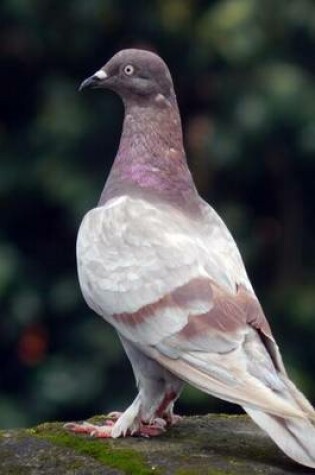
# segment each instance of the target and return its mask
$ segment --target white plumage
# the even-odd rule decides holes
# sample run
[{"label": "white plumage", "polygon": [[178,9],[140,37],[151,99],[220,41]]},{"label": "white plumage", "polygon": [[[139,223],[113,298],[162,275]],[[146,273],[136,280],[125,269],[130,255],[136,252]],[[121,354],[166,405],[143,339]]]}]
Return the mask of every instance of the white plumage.
[{"label": "white plumage", "polygon": [[[79,281],[85,299],[89,306],[116,329],[132,365],[139,391],[135,401],[123,414],[115,414],[115,424],[102,426],[67,424],[72,431],[92,433],[100,437],[116,437],[135,434],[155,436],[177,420],[172,409],[185,381],[205,392],[241,405],[259,426],[266,430],[281,449],[296,461],[315,469],[315,412],[311,405],[288,378],[279,351],[261,307],[251,285],[238,249],[228,229],[214,210],[198,196],[186,164],[182,141],[179,116],[170,75],[165,64],[154,54],[136,50],[127,50],[119,53],[104,68],[104,73],[88,79],[83,84],[111,88],[120,94],[125,103],[126,115],[120,147],[110,176],[98,207],[88,212],[84,218],[78,234],[77,251]],[[122,78],[123,64],[132,64],[135,78]]]}]

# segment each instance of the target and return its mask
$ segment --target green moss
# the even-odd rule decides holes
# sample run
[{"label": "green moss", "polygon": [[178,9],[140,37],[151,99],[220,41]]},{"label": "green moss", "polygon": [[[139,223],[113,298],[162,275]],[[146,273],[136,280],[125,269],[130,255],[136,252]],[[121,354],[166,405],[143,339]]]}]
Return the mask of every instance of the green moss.
[{"label": "green moss", "polygon": [[60,424],[54,423],[49,424],[43,424],[35,428],[25,431],[30,435],[44,439],[58,445],[64,446],[73,449],[78,453],[89,456],[98,461],[110,467],[122,470],[126,475],[145,475],[160,474],[160,472],[153,468],[147,466],[141,455],[132,450],[117,448],[113,448],[111,441],[104,443],[104,441],[83,436],[70,434],[63,430]]}]

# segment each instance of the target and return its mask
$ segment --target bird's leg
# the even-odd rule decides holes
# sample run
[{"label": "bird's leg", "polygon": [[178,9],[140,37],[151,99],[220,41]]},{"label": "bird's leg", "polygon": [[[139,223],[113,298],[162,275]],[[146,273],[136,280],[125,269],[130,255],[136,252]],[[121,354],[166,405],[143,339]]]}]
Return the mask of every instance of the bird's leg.
[{"label": "bird's leg", "polygon": [[165,426],[171,425],[178,421],[180,417],[173,414],[173,406],[181,391],[184,383],[175,376],[162,367],[155,361],[148,357],[128,340],[119,335],[124,348],[131,363],[140,392],[142,400],[141,411],[141,421],[145,424],[156,424]]},{"label": "bird's leg", "polygon": [[151,437],[159,435],[164,432],[167,426],[175,423],[179,417],[173,414],[173,405],[181,390],[183,384],[180,380],[163,368],[157,363],[138,350],[136,347],[124,338],[120,336],[122,343],[131,362],[139,390],[139,394],[127,410],[123,413],[117,412],[113,412],[109,414],[107,419],[103,425],[68,423],[64,427],[72,432],[85,433],[98,437],[113,438],[131,436],[138,436]]},{"label": "bird's leg", "polygon": [[156,412],[156,416],[165,420],[167,425],[172,426],[170,425],[174,425],[182,419],[182,417],[178,415],[174,414],[173,410],[175,401],[180,393],[173,390],[170,390],[165,392],[164,397]]}]

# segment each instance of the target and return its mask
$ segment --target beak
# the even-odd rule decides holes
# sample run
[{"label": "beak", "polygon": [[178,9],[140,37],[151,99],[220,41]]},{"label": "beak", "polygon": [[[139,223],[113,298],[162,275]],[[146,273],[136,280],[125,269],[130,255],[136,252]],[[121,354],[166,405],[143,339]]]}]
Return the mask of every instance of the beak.
[{"label": "beak", "polygon": [[84,80],[81,84],[78,91],[82,91],[83,89],[90,88],[96,88],[101,87],[104,81],[108,76],[106,72],[102,69],[98,71],[93,75]]}]

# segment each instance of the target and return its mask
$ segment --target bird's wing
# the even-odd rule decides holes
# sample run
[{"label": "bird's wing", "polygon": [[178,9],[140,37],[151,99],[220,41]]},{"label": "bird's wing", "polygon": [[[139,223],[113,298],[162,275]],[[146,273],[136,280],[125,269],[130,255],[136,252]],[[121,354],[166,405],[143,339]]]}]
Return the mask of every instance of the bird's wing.
[{"label": "bird's wing", "polygon": [[221,266],[223,270],[228,266],[228,271],[233,274],[235,282],[239,285],[241,285],[252,293],[254,292],[246,272],[243,261],[238,248],[230,232],[224,222],[212,207],[208,203],[203,200],[200,200],[200,208],[204,222],[207,247],[210,254],[214,242],[215,244],[215,258]]},{"label": "bird's wing", "polygon": [[283,386],[280,375],[283,370],[281,359],[266,319],[248,281],[244,267],[235,243],[219,218],[211,211],[212,224],[207,217],[202,219],[189,219],[180,211],[166,205],[156,206],[143,200],[124,196],[111,201],[104,207],[96,208],[87,214],[80,228],[77,247],[79,279],[84,296],[91,307],[108,321],[126,338],[147,354],[179,377],[207,392],[227,400],[283,416],[301,416],[302,412],[280,396]]}]

